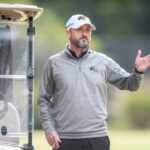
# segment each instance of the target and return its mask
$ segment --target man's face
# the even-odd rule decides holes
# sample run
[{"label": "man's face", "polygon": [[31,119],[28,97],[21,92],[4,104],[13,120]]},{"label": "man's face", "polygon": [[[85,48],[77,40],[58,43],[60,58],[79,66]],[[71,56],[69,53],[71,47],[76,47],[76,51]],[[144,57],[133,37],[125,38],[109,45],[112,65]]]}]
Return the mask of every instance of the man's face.
[{"label": "man's face", "polygon": [[88,48],[89,46],[89,44],[91,40],[91,35],[92,31],[90,25],[84,25],[79,28],[77,29],[70,29],[67,34],[71,44],[72,44],[78,48]]}]

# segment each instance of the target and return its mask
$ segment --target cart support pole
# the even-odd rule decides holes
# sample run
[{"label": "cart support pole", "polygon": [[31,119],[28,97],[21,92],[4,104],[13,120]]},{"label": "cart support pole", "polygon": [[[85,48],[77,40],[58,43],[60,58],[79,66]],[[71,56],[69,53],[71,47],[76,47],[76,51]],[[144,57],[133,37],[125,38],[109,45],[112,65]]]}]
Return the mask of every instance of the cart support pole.
[{"label": "cart support pole", "polygon": [[32,142],[32,136],[34,125],[33,113],[34,103],[33,90],[34,92],[34,42],[35,28],[33,26],[33,17],[29,17],[29,26],[27,32],[27,33],[29,37],[29,43],[28,60],[27,76],[28,80],[28,107],[29,105],[28,110],[29,111],[28,118],[28,144],[24,145],[24,150],[34,150],[34,148]]}]

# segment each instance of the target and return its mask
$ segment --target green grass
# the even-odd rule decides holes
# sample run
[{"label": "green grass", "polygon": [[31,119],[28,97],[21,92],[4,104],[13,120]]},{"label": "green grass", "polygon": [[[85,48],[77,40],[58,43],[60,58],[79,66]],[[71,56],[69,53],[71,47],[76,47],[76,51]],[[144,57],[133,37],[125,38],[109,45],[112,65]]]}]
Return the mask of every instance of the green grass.
[{"label": "green grass", "polygon": [[[134,130],[127,131],[117,130],[111,130],[110,133],[111,146],[111,150],[150,150],[150,130],[143,130],[145,131],[138,130],[134,131]],[[35,150],[51,150],[51,149],[47,142],[45,138],[44,132],[42,131],[35,131],[33,137],[33,142]]]},{"label": "green grass", "polygon": [[139,130],[134,131],[130,130],[131,131],[119,131],[114,130],[110,131],[111,146],[111,150],[150,150],[150,131],[146,130],[148,131],[137,131]]}]

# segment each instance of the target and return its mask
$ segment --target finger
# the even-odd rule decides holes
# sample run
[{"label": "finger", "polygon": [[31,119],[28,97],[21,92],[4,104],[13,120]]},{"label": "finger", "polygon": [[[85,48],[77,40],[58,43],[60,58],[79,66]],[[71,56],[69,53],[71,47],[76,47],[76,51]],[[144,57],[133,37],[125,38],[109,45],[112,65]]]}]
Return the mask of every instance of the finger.
[{"label": "finger", "polygon": [[57,149],[57,146],[56,148],[55,143],[53,143],[52,146],[53,149]]},{"label": "finger", "polygon": [[54,143],[54,148],[57,148],[55,149],[59,148],[59,141],[58,137],[56,137],[55,136],[54,141],[53,145]]},{"label": "finger", "polygon": [[45,134],[48,142],[52,147],[56,149],[59,148],[59,142],[61,142],[60,138],[59,137],[59,136],[56,131],[52,131],[54,132],[48,133]]},{"label": "finger", "polygon": [[52,147],[53,143],[54,143],[52,138],[50,138],[49,137],[48,142]]},{"label": "finger", "polygon": [[50,146],[52,146],[54,142],[54,140],[53,136],[48,136],[47,134],[46,138]]},{"label": "finger", "polygon": [[59,142],[61,143],[61,141],[58,135],[57,137]]},{"label": "finger", "polygon": [[141,57],[142,52],[141,49],[139,49],[137,55],[137,57]]},{"label": "finger", "polygon": [[54,143],[52,146],[53,149],[58,149],[59,147],[60,146]]}]

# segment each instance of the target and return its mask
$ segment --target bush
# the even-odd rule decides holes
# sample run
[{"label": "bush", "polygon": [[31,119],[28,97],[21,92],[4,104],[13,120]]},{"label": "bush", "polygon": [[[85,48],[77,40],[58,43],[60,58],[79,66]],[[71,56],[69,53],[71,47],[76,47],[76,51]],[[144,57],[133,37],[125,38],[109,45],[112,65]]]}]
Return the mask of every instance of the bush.
[{"label": "bush", "polygon": [[134,94],[132,94],[130,93],[127,98],[128,98],[129,102],[128,100],[127,107],[126,107],[127,109],[127,113],[131,124],[135,126],[133,127],[142,128],[140,129],[145,128],[147,128],[149,126],[150,122],[150,99],[148,90],[145,89],[143,90],[139,92],[139,91]]},{"label": "bush", "polygon": [[37,129],[41,129],[42,128],[41,125],[39,118],[39,114],[37,105],[37,101],[39,88],[39,82],[36,78],[35,83],[35,84],[34,88],[35,86],[34,91],[34,128]]}]

